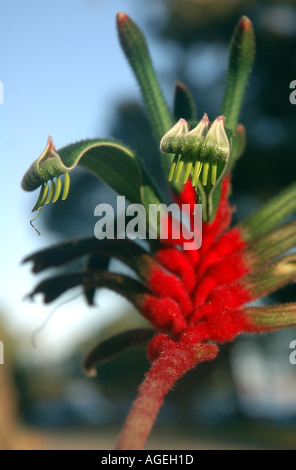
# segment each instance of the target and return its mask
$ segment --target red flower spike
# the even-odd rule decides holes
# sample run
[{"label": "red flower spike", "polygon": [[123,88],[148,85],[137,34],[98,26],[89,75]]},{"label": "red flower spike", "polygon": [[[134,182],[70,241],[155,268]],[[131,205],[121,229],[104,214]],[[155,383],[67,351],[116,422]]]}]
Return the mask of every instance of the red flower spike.
[{"label": "red flower spike", "polygon": [[241,254],[236,254],[223,259],[222,259],[212,266],[207,270],[199,284],[194,301],[194,305],[196,306],[206,301],[208,297],[215,288],[221,286],[225,284],[229,284],[249,273],[250,270],[245,260],[243,259]]},{"label": "red flower spike", "polygon": [[177,349],[177,345],[168,335],[161,333],[153,337],[150,341],[147,347],[147,356],[148,360],[152,363],[153,362],[157,359],[159,358],[159,356],[167,351],[171,351],[172,352]]},{"label": "red flower spike", "polygon": [[[222,184],[222,196],[215,220],[211,224],[205,225],[203,237],[203,245],[196,256],[188,256],[193,250],[183,251],[175,247],[162,247],[155,253],[154,257],[168,272],[164,272],[157,264],[151,269],[148,287],[151,292],[159,298],[148,296],[142,307],[142,313],[158,330],[163,332],[152,339],[149,344],[147,353],[150,361],[154,362],[166,352],[175,350],[176,345],[195,344],[206,344],[210,340],[222,343],[230,340],[241,332],[246,331],[250,328],[250,322],[239,308],[252,300],[253,296],[240,281],[249,273],[251,268],[246,255],[246,243],[241,237],[238,228],[228,229],[231,221],[232,210],[227,199],[230,188],[230,181],[227,177]],[[178,204],[191,204],[193,208],[196,201],[192,186],[187,182],[183,191],[177,199]]]},{"label": "red flower spike", "polygon": [[231,284],[218,287],[209,295],[207,301],[212,303],[216,308],[223,311],[226,310],[231,310],[242,306],[251,301],[255,299],[255,297],[252,292],[251,292],[244,287],[242,283],[236,282]]},{"label": "red flower spike", "polygon": [[[240,232],[237,228],[233,228],[221,236],[213,245],[206,257],[203,257],[197,268],[196,273],[197,280],[201,280],[205,272],[208,268],[221,260],[221,259],[226,257],[241,250],[244,250],[246,246],[246,242],[242,240]],[[243,252],[240,255],[242,259],[244,255]]]},{"label": "red flower spike", "polygon": [[213,222],[208,224],[204,224],[203,231],[203,240],[200,252],[201,257],[211,248],[214,241],[216,241],[221,234],[228,229],[231,223],[232,215],[233,210],[232,210],[227,198],[229,194],[230,190],[230,177],[225,177],[222,184],[221,197],[219,206],[216,213],[216,216]]},{"label": "red flower spike", "polygon": [[174,195],[174,199],[176,203],[177,203],[181,206],[183,204],[190,204],[193,211],[194,207],[194,204],[196,204],[196,195],[195,190],[191,183],[191,181],[187,181],[182,191],[179,195]]},{"label": "red flower spike", "polygon": [[160,249],[155,255],[156,260],[165,268],[173,273],[178,276],[189,293],[192,291],[195,285],[195,271],[193,266],[183,252],[172,248],[165,247]]},{"label": "red flower spike", "polygon": [[[181,376],[200,362],[214,359],[218,351],[218,344],[222,344],[245,332],[263,332],[296,324],[296,308],[294,304],[283,306],[284,312],[276,307],[257,308],[253,307],[246,308],[246,304],[295,280],[296,276],[296,255],[290,255],[279,258],[286,248],[292,248],[294,237],[293,225],[285,226],[251,244],[246,241],[238,227],[229,228],[231,223],[232,209],[227,199],[230,189],[230,180],[226,177],[222,184],[222,196],[213,223],[203,224],[203,241],[200,250],[182,250],[182,238],[160,241],[159,247],[152,253],[144,252],[138,246],[138,251],[133,250],[131,242],[114,251],[115,255],[133,268],[140,281],[105,272],[103,279],[106,286],[127,296],[157,331],[147,346],[147,357],[152,364],[128,418],[119,440],[119,449],[141,449],[165,395]],[[195,193],[190,183],[186,183],[183,191],[176,200],[178,204],[189,204],[193,209],[196,202]],[[71,280],[83,285],[99,273],[66,275],[63,291],[72,286]],[[43,291],[46,296],[57,295],[54,280],[41,281],[33,293]],[[284,241],[283,249],[276,244],[279,234]],[[269,239],[275,244],[268,251],[264,248]],[[136,424],[141,413],[141,430]]]},{"label": "red flower spike", "polygon": [[160,331],[165,332],[171,332],[175,336],[186,327],[186,322],[181,311],[180,307],[175,300],[168,297],[158,298],[151,295],[146,295],[143,303],[141,307],[141,311],[144,317],[151,322],[152,325]]},{"label": "red flower spike", "polygon": [[198,288],[196,291],[194,299],[194,306],[197,307],[203,304],[204,302],[208,297],[211,292],[216,288],[217,288],[217,283],[214,277],[208,276],[202,284],[198,286]]},{"label": "red flower spike", "polygon": [[163,297],[169,297],[175,300],[179,305],[185,318],[187,316],[192,312],[192,303],[188,293],[183,283],[175,276],[171,274],[166,273],[160,268],[155,267],[151,270],[150,281],[148,287],[154,294]]},{"label": "red flower spike", "polygon": [[208,329],[210,339],[217,342],[222,343],[230,341],[239,334],[243,332],[248,330],[249,326],[249,322],[243,312],[239,310],[232,310],[223,314],[225,315],[221,315],[221,312],[216,311],[216,315],[213,315],[208,323]]},{"label": "red flower spike", "polygon": [[202,321],[198,323],[197,324],[188,326],[181,334],[178,341],[179,344],[185,344],[189,345],[190,344],[192,345],[209,340],[209,333],[206,321]]}]

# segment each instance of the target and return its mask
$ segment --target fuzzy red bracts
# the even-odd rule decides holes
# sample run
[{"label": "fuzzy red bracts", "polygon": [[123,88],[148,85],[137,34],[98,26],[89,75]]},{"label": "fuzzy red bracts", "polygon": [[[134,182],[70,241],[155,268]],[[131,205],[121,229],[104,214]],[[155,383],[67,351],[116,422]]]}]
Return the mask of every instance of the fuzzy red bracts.
[{"label": "fuzzy red bracts", "polygon": [[[151,268],[148,287],[152,294],[144,297],[141,308],[142,313],[160,333],[150,341],[147,351],[149,360],[153,362],[161,355],[182,345],[206,344],[210,341],[222,343],[230,340],[241,332],[250,330],[249,321],[240,308],[253,299],[253,294],[239,281],[251,271],[244,257],[246,244],[243,240],[238,229],[230,229],[232,214],[232,209],[228,201],[230,186],[230,179],[225,177],[222,187],[222,195],[219,207],[214,221],[209,224],[204,224],[202,245],[199,250],[182,250],[177,246],[164,245],[154,256],[157,264]],[[189,203],[192,210],[196,201],[195,192],[189,181],[184,187],[183,191],[175,201],[180,205]]]},{"label": "fuzzy red bracts", "polygon": [[[254,297],[249,286],[242,281],[250,272],[251,266],[245,253],[247,248],[238,228],[230,229],[232,210],[228,201],[230,182],[229,178],[225,178],[222,187],[222,195],[215,219],[211,224],[204,224],[202,247],[198,250],[184,250],[170,244],[163,245],[154,256],[156,263],[151,265],[147,286],[151,293],[144,296],[142,301],[141,312],[159,332],[150,341],[147,348],[147,355],[152,365],[139,389],[137,396],[118,441],[118,449],[137,449],[142,448],[166,394],[181,376],[201,362],[215,359],[218,352],[217,343],[229,341],[243,331],[251,331],[253,327],[241,308]],[[191,213],[196,202],[194,188],[187,182],[183,191],[176,201],[179,205],[190,204]],[[141,430],[135,431],[135,423],[141,415]]]}]

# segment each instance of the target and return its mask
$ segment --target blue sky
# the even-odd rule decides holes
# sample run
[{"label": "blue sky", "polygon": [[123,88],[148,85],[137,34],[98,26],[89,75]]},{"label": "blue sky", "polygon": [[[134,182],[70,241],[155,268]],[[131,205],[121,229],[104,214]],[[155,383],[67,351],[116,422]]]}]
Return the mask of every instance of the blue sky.
[{"label": "blue sky", "polygon": [[[134,79],[119,46],[115,24],[115,16],[118,11],[123,11],[131,15],[147,34],[145,12],[142,7],[146,3],[135,0],[74,0],[68,1],[50,0],[36,1],[7,0],[2,3],[1,13],[0,52],[1,57],[0,78],[4,85],[4,103],[0,105],[0,150],[2,170],[1,193],[2,208],[1,243],[1,272],[2,286],[0,298],[0,308],[13,332],[24,334],[28,344],[32,333],[51,311],[53,307],[44,307],[40,301],[34,304],[23,301],[23,296],[31,290],[36,280],[29,270],[29,266],[20,266],[20,260],[30,253],[51,244],[51,237],[44,232],[40,238],[30,226],[31,210],[38,194],[22,192],[20,182],[24,173],[33,160],[38,157],[45,146],[48,135],[52,136],[57,149],[76,140],[98,136],[103,137],[107,135],[115,103],[122,97],[139,95]],[[74,302],[67,307],[61,307],[38,340],[38,347],[48,355],[48,348],[58,352],[82,337],[82,331],[104,322],[104,314],[98,319],[98,311],[89,309],[81,302]],[[100,308],[109,318],[116,315],[117,307],[113,297],[103,293],[100,297]],[[149,3],[150,14],[161,14],[160,5],[155,4],[156,9],[152,10]],[[152,54],[156,56],[156,66],[162,52],[153,51],[152,43]]]}]

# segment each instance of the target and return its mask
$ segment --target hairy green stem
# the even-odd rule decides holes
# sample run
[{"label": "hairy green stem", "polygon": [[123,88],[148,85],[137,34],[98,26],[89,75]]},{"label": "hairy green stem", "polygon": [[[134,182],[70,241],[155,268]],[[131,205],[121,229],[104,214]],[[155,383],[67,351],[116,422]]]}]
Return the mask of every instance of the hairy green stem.
[{"label": "hairy green stem", "polygon": [[259,307],[249,307],[243,310],[248,318],[252,321],[252,323],[260,328],[270,329],[272,330],[281,328],[285,328],[295,326],[296,322],[296,303],[287,303],[278,305]]},{"label": "hairy green stem", "polygon": [[[149,50],[145,39],[139,27],[125,14],[121,12],[117,14],[117,25],[121,46],[139,84],[146,110],[157,144],[159,144],[162,137],[173,126],[173,121],[169,110],[158,82],[153,66]],[[173,157],[174,156],[169,154],[162,157],[162,162],[166,178],[168,177]],[[172,183],[172,187],[176,193],[180,192],[183,186],[182,184]]]},{"label": "hairy green stem", "polygon": [[294,221],[279,227],[273,231],[257,239],[249,246],[248,253],[252,262],[252,266],[256,267],[262,265],[267,262],[291,249],[295,246],[296,242],[296,221]]},{"label": "hairy green stem", "polygon": [[226,86],[222,107],[222,113],[225,117],[225,124],[227,128],[233,131],[235,130],[241,110],[243,98],[251,68],[253,63],[255,52],[255,40],[253,28],[251,21],[245,16],[243,16],[238,23],[231,40],[230,49],[230,53],[228,71]]}]

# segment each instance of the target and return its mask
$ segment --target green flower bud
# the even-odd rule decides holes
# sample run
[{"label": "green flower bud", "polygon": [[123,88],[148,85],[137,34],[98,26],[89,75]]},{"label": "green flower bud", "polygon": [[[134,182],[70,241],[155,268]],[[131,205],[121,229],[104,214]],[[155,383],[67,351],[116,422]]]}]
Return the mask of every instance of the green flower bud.
[{"label": "green flower bud", "polygon": [[230,153],[230,144],[225,129],[224,116],[219,116],[213,123],[209,130],[209,120],[206,113],[195,128],[189,131],[187,121],[181,118],[163,137],[160,144],[160,149],[165,153],[174,153],[175,157],[173,161],[169,175],[169,181],[174,180],[177,184],[181,178],[184,167],[183,183],[186,183],[190,176],[192,177],[191,182],[193,186],[197,185],[200,176],[202,171],[202,183],[204,187],[208,184],[209,176],[211,185],[214,186],[221,173],[224,169]]},{"label": "green flower bud", "polygon": [[225,129],[225,120],[223,114],[214,121],[210,129],[207,134],[205,141],[205,145],[204,150],[205,156],[214,160],[218,160],[227,161],[230,153],[230,148],[229,141],[226,134]]},{"label": "green flower bud", "polygon": [[181,118],[162,138],[160,144],[160,149],[163,153],[167,153],[182,154],[186,150],[185,145],[186,147],[186,142],[184,138],[188,133],[189,129],[189,126],[186,120]]}]

